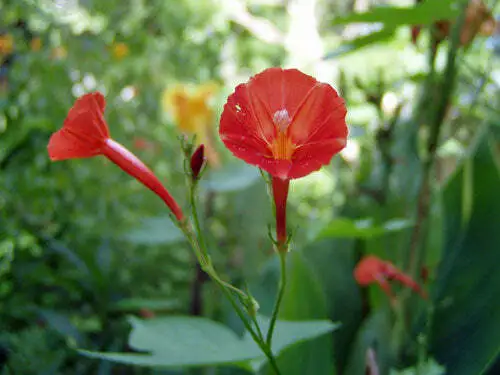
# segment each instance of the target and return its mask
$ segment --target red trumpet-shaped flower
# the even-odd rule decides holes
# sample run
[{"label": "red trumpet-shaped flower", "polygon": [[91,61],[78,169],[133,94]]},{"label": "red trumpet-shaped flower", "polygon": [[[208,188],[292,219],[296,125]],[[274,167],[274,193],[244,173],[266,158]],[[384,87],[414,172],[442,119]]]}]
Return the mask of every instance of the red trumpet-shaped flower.
[{"label": "red trumpet-shaped flower", "polygon": [[421,288],[413,279],[399,270],[390,262],[381,260],[381,259],[375,256],[369,255],[362,258],[355,268],[354,272],[354,276],[358,284],[362,286],[366,286],[373,283],[379,284],[383,291],[393,300],[393,296],[389,282],[389,281],[396,280],[409,287],[416,292],[420,294],[423,298],[427,298],[427,294]]},{"label": "red trumpet-shaped flower", "polygon": [[345,121],[346,109],[344,102],[330,85],[319,82],[312,77],[294,69],[270,68],[253,77],[246,83],[237,86],[234,93],[229,96],[221,117],[219,133],[226,147],[237,157],[268,172],[273,177],[273,192],[275,200],[278,242],[282,243],[286,238],[286,202],[289,184],[289,180],[305,176],[329,163],[332,157],[345,147],[348,133]]},{"label": "red trumpet-shaped flower", "polygon": [[99,91],[81,96],[70,110],[62,128],[51,136],[48,146],[48,154],[53,161],[77,158],[85,158],[99,155],[103,155],[117,165],[128,174],[135,178],[160,197],[167,205],[178,220],[183,220],[184,216],[180,208],[174,199],[149,168],[133,154],[117,142],[110,138],[108,127],[104,119],[105,99]]},{"label": "red trumpet-shaped flower", "polygon": [[230,95],[222,113],[219,132],[222,140],[226,146],[235,156],[268,172],[274,177],[284,179],[291,179],[303,177],[318,169],[323,165],[328,164],[333,156],[345,147],[348,132],[345,121],[346,111],[344,102],[330,85],[316,81],[313,77],[306,75],[295,69],[284,70],[279,68],[270,68],[253,77],[247,83],[237,86],[234,93]]}]

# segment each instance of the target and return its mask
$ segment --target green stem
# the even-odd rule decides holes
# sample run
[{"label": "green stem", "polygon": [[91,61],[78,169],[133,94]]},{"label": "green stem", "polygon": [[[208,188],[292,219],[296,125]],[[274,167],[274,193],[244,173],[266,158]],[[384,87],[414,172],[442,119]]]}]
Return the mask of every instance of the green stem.
[{"label": "green stem", "polygon": [[272,340],[275,327],[279,311],[284,294],[286,287],[286,283],[287,279],[286,274],[286,266],[287,248],[286,251],[279,251],[278,253],[280,261],[280,280],[278,288],[278,291],[269,327],[266,340],[267,345],[271,348],[272,346]]},{"label": "green stem", "polygon": [[255,314],[251,314],[250,316],[252,321],[255,326],[256,332],[258,336],[260,341],[265,342],[264,336],[260,326],[256,318],[256,316]]},{"label": "green stem", "polygon": [[422,239],[426,237],[422,235],[423,229],[423,224],[428,214],[430,203],[430,190],[431,174],[432,168],[436,159],[438,144],[447,109],[455,86],[456,71],[457,71],[456,63],[458,51],[460,47],[460,33],[465,20],[465,16],[468,0],[462,0],[461,4],[461,11],[453,29],[447,57],[447,63],[443,76],[441,87],[441,95],[436,105],[430,125],[430,135],[427,147],[427,159],[424,163],[423,170],[423,177],[417,203],[417,217],[410,243],[409,262],[409,269],[411,277],[415,277],[422,258]]},{"label": "green stem", "polygon": [[278,365],[270,347],[263,339],[263,335],[254,315],[250,316],[258,331],[256,332],[231,292],[234,292],[237,294],[241,301],[248,301],[251,297],[239,289],[228,283],[220,279],[212,264],[209,256],[199,220],[197,206],[195,196],[197,183],[193,182],[190,191],[190,201],[195,232],[194,233],[187,221],[181,225],[181,229],[188,240],[202,268],[217,285],[230,303],[254,341],[260,348],[267,358],[276,375],[281,375]]},{"label": "green stem", "polygon": [[189,196],[192,213],[192,216],[196,232],[197,237],[199,241],[200,247],[203,255],[208,257],[208,253],[206,243],[201,231],[201,226],[199,220],[196,199],[197,181],[194,181],[191,186]]}]

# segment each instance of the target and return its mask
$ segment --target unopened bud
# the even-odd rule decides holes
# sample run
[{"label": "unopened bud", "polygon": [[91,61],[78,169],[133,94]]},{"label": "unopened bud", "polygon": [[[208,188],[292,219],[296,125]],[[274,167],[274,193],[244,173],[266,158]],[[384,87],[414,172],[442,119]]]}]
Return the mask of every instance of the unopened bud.
[{"label": "unopened bud", "polygon": [[199,178],[200,173],[203,168],[205,164],[206,160],[204,153],[204,146],[202,143],[195,151],[191,156],[190,165],[193,178],[196,180]]}]

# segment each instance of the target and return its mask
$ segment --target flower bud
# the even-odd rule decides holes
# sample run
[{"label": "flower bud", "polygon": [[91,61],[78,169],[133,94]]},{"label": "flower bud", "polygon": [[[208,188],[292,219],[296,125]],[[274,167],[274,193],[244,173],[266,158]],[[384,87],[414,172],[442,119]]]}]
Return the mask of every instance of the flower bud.
[{"label": "flower bud", "polygon": [[193,179],[196,180],[199,178],[200,173],[204,166],[206,162],[206,159],[204,153],[204,146],[202,143],[195,151],[191,156],[190,165],[191,170]]}]

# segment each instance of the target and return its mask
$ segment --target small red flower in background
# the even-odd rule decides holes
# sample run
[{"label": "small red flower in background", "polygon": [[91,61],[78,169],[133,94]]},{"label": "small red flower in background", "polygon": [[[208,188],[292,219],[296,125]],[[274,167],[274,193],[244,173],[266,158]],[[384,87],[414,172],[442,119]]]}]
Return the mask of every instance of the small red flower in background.
[{"label": "small red flower in background", "polygon": [[229,97],[221,116],[219,132],[222,140],[228,149],[237,157],[268,172],[272,177],[276,216],[277,240],[280,245],[286,243],[286,204],[290,179],[303,177],[329,163],[333,156],[345,147],[348,133],[345,118],[347,112],[343,100],[330,85],[323,83],[295,69],[269,68],[253,77],[246,83],[239,85]]},{"label": "small red flower in background", "polygon": [[374,283],[379,284],[383,291],[392,299],[394,298],[389,281],[396,280],[409,287],[416,292],[420,294],[423,298],[427,298],[427,294],[421,288],[413,279],[399,270],[391,263],[383,260],[375,256],[369,255],[361,259],[355,268],[354,273],[355,279],[359,285],[364,286]]},{"label": "small red flower in background", "polygon": [[62,128],[51,136],[48,146],[49,157],[54,161],[77,158],[85,158],[100,155],[104,155],[123,170],[142,183],[160,197],[167,205],[178,220],[183,220],[184,216],[180,208],[174,199],[149,168],[133,154],[117,142],[110,138],[108,127],[104,119],[105,101],[104,97],[99,91],[81,96],[70,110]]}]

